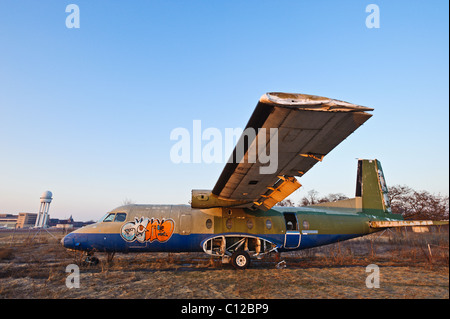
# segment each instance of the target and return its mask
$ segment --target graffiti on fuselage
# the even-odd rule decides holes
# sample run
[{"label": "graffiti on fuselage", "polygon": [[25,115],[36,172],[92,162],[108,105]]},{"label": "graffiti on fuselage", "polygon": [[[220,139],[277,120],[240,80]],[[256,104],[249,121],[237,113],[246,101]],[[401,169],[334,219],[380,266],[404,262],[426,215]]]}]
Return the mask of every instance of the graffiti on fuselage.
[{"label": "graffiti on fuselage", "polygon": [[160,220],[156,218],[146,218],[142,217],[140,218],[135,218],[135,220],[124,224],[121,228],[121,235],[124,240],[131,242],[136,240],[142,243],[147,242],[151,242],[155,240],[160,242],[164,242],[168,241],[171,237],[175,228],[175,224],[173,219],[166,219],[164,218]]}]

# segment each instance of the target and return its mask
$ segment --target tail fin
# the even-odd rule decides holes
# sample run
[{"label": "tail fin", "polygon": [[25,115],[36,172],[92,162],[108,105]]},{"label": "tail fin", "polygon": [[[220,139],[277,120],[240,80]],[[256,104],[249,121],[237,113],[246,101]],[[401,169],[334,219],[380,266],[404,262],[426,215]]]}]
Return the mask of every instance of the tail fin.
[{"label": "tail fin", "polygon": [[381,164],[378,160],[374,159],[375,160],[358,159],[358,167],[356,189],[356,197],[362,197],[362,208],[364,212],[375,214],[390,214],[391,212],[390,202],[388,196],[388,192]]}]

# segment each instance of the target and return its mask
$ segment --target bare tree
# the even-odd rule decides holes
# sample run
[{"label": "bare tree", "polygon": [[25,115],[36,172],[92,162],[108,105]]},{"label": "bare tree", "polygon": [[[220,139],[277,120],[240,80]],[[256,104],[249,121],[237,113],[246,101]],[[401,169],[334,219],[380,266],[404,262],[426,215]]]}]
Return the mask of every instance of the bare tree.
[{"label": "bare tree", "polygon": [[405,214],[408,210],[409,204],[411,201],[412,196],[411,194],[415,191],[409,187],[405,185],[395,185],[390,187],[389,188],[388,197],[390,201],[392,213],[397,214]]},{"label": "bare tree", "polygon": [[128,198],[125,198],[122,202],[122,206],[131,205],[136,203],[132,200]]},{"label": "bare tree", "polygon": [[449,218],[449,197],[438,194],[432,194],[427,191],[417,191],[407,186],[401,185],[395,185],[389,188],[389,197],[391,204],[392,213],[402,214],[405,219],[423,219],[440,220]]},{"label": "bare tree", "polygon": [[309,191],[307,195],[302,198],[300,202],[300,206],[306,206],[313,205],[321,203],[334,202],[341,200],[349,199],[348,198],[348,197],[341,193],[336,193],[328,194],[327,196],[321,197],[319,196],[319,192],[313,189],[313,190]]},{"label": "bare tree", "polygon": [[318,194],[319,194],[316,190],[312,189],[314,190],[310,190],[307,195],[302,198],[300,202],[300,206],[306,206],[313,205],[319,203],[319,199]]},{"label": "bare tree", "polygon": [[[406,219],[445,220],[449,218],[449,197],[438,194],[432,194],[427,191],[417,191],[405,185],[395,185],[390,187],[388,194],[391,205],[392,212],[396,214],[400,214]],[[348,197],[340,193],[326,195],[328,196],[321,197],[316,190],[311,190],[300,201],[300,206],[306,206],[329,202],[336,202],[336,201],[348,199]]]},{"label": "bare tree", "polygon": [[284,199],[286,200],[283,200],[277,203],[276,206],[285,207],[293,207],[295,206],[294,202],[291,201],[293,200],[288,199]]},{"label": "bare tree", "polygon": [[350,199],[347,196],[341,193],[331,193],[326,196],[319,199],[319,203],[334,202],[342,200]]}]

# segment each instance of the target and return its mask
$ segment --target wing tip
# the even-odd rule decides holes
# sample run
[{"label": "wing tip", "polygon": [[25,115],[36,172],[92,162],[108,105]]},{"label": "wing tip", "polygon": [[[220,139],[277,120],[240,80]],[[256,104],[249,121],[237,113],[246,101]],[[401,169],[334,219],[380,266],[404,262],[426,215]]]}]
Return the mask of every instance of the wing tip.
[{"label": "wing tip", "polygon": [[311,108],[324,111],[330,110],[331,111],[373,111],[373,108],[362,106],[343,101],[320,96],[306,94],[296,93],[270,92],[263,94],[259,101],[260,103],[269,104],[285,107],[292,107],[304,109],[305,108],[311,109]]}]

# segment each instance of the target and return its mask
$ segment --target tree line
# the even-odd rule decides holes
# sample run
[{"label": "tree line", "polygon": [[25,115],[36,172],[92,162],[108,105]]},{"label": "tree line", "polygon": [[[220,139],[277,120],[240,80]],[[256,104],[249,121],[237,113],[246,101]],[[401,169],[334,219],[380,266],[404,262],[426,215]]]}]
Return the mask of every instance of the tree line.
[{"label": "tree line", "polygon": [[[394,185],[389,188],[388,196],[390,201],[392,213],[402,215],[404,219],[427,220],[445,220],[449,219],[449,196],[444,196],[440,194],[433,194],[427,191],[423,190],[418,191],[404,185]],[[334,193],[322,196],[315,190],[310,190],[296,205],[292,200],[286,199],[278,203],[277,206],[287,207],[302,206],[306,206],[329,202],[334,202],[350,198],[341,193]]]}]

